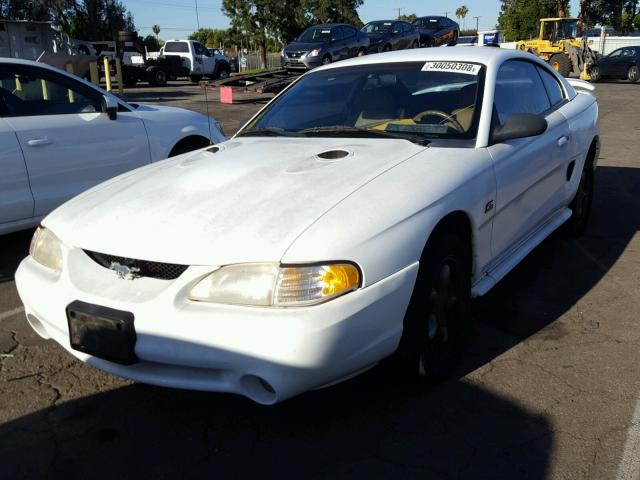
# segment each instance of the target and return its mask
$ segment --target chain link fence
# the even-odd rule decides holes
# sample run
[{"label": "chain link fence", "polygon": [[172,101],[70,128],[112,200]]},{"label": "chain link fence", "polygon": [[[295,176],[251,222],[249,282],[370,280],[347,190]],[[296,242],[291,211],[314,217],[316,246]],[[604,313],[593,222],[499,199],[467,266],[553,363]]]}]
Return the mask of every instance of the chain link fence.
[{"label": "chain link fence", "polygon": [[238,57],[239,71],[256,70],[265,68],[270,70],[281,68],[281,60],[280,53],[276,52],[267,52],[267,62],[264,66],[260,52],[241,52]]}]

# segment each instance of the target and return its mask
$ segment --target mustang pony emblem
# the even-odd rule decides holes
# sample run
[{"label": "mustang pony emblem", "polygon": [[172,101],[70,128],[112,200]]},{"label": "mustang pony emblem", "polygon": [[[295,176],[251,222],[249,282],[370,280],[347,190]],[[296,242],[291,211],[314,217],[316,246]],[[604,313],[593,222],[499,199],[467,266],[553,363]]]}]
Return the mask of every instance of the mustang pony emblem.
[{"label": "mustang pony emblem", "polygon": [[117,262],[111,262],[109,268],[117,274],[118,278],[128,280],[133,280],[140,277],[139,273],[140,269],[136,267],[130,267],[126,265],[123,265]]}]

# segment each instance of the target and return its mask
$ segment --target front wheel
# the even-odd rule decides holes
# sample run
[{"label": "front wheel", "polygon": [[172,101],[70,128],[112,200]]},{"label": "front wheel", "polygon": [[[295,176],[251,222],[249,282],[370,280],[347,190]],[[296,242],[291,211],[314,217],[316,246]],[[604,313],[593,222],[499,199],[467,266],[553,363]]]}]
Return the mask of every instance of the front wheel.
[{"label": "front wheel", "polygon": [[640,71],[638,65],[634,65],[629,68],[627,73],[627,77],[630,82],[637,82],[640,78]]},{"label": "front wheel", "polygon": [[419,46],[420,46],[418,41],[416,40],[415,40],[412,45],[411,48],[414,49],[419,48]]},{"label": "front wheel", "polygon": [[361,57],[366,55],[366,51],[364,49],[360,48],[357,53],[357,57]]},{"label": "front wheel", "polygon": [[594,66],[592,67],[591,67],[589,72],[591,79],[591,81],[595,83],[600,81],[601,79],[601,73],[599,67],[595,66]]},{"label": "front wheel", "polygon": [[326,55],[322,60],[322,65],[327,65],[331,63],[332,61],[331,57],[328,55]]},{"label": "front wheel", "polygon": [[552,67],[561,75],[566,78],[568,78],[571,72],[571,62],[565,54],[559,53],[551,56],[549,62]]},{"label": "front wheel", "polygon": [[202,79],[202,75],[190,75],[190,77],[189,77],[192,83],[199,83]]},{"label": "front wheel", "polygon": [[457,233],[442,230],[434,232],[421,259],[418,276],[405,318],[403,334],[398,349],[389,361],[392,368],[407,379],[433,381],[442,379],[457,363],[463,351],[471,326],[470,265],[469,251]]}]

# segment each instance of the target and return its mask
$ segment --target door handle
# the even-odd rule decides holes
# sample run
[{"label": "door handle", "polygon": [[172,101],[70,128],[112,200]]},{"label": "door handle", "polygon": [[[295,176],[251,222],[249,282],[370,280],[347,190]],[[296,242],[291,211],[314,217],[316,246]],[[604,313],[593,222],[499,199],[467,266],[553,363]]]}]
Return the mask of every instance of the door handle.
[{"label": "door handle", "polygon": [[568,142],[569,141],[569,137],[567,136],[563,136],[558,139],[557,143],[560,148],[564,147]]},{"label": "door handle", "polygon": [[47,145],[52,143],[53,142],[46,137],[43,138],[31,139],[26,142],[27,146],[34,147],[42,146]]}]

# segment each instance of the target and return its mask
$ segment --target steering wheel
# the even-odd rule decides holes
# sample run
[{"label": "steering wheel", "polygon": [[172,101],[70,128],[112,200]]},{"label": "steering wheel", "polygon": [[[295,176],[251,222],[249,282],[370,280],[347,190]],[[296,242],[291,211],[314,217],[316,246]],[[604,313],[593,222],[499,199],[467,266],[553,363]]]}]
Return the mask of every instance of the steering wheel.
[{"label": "steering wheel", "polygon": [[454,116],[445,112],[437,110],[426,110],[413,117],[413,121],[417,123],[421,121],[424,117],[429,116],[436,116],[441,118],[445,121],[441,122],[442,123],[447,122],[451,124],[449,125],[460,133],[465,133],[465,129],[454,117]]}]

